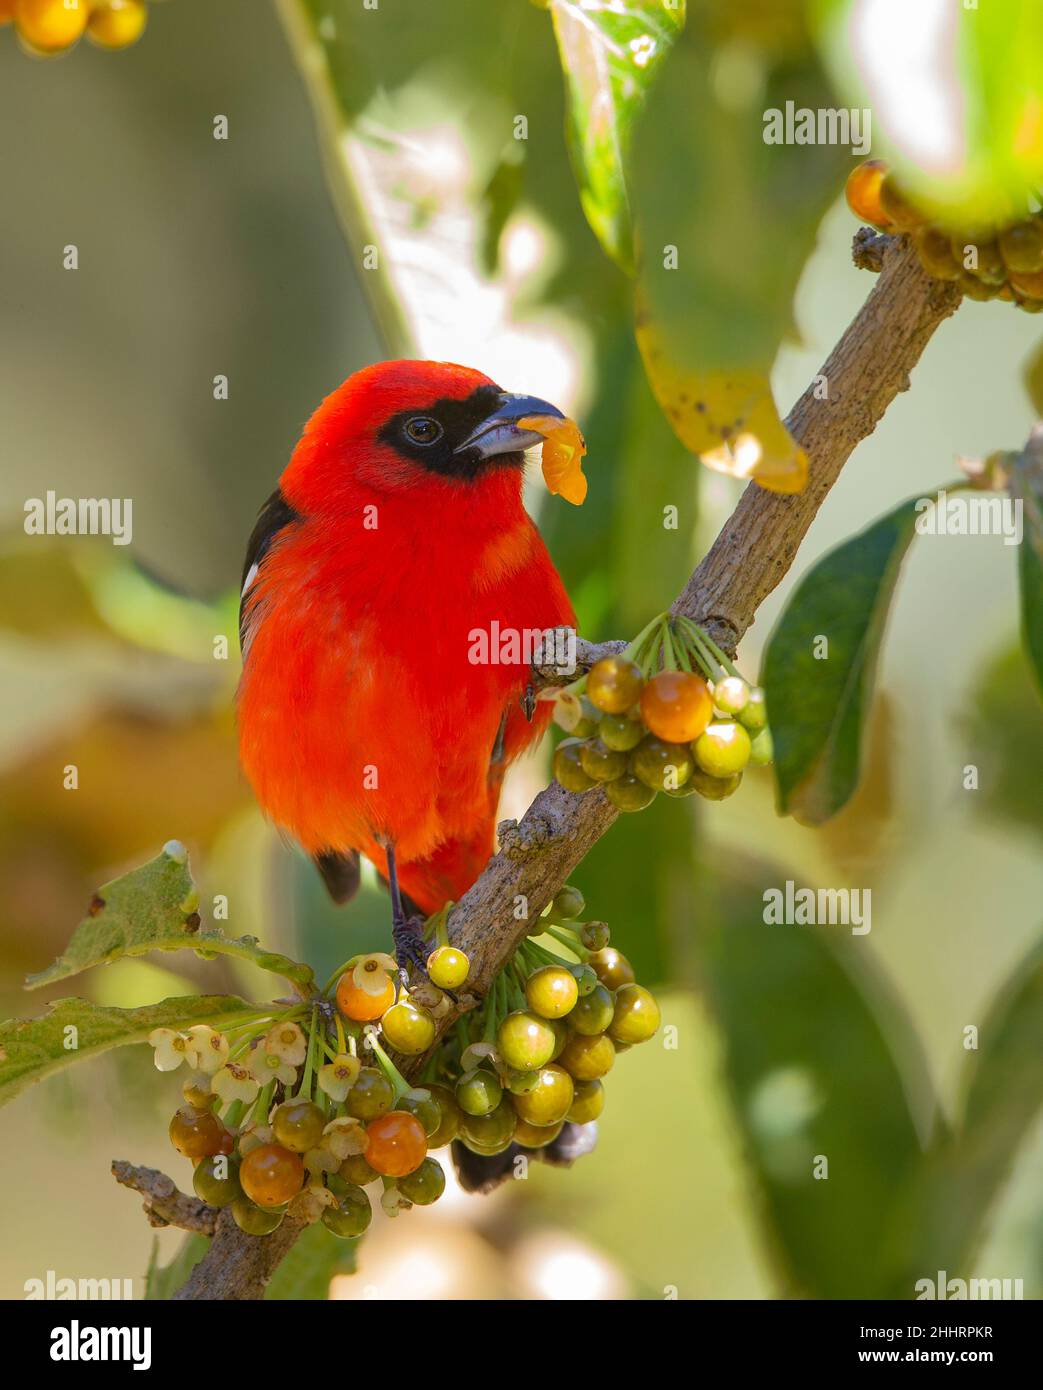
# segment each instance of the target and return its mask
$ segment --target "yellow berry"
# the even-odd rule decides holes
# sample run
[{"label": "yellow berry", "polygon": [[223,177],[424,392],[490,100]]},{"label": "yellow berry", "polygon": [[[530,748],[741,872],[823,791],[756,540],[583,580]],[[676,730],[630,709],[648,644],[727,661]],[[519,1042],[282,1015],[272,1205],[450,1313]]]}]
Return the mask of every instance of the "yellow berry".
[{"label": "yellow berry", "polygon": [[74,45],[82,35],[88,22],[89,13],[87,0],[17,0],[14,17],[20,35],[32,47],[42,53],[57,53]]},{"label": "yellow berry", "polygon": [[146,25],[148,17],[147,5],[142,0],[108,0],[90,13],[87,29],[89,39],[101,48],[117,50],[131,46],[139,39]]}]

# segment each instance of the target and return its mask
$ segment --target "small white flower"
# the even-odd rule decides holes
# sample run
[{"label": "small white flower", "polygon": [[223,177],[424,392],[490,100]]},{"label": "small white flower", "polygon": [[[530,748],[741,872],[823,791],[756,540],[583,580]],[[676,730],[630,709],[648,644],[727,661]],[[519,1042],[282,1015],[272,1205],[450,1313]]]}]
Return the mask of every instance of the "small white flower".
[{"label": "small white flower", "polygon": [[336,1197],[320,1182],[313,1182],[304,1187],[291,1201],[288,1208],[288,1216],[309,1224],[314,1224],[320,1220],[324,1211],[327,1207],[336,1205]]},{"label": "small white flower", "polygon": [[230,1047],[228,1037],[205,1024],[192,1027],[188,1034],[195,1067],[206,1074],[212,1076],[221,1068],[228,1058]]},{"label": "small white flower", "polygon": [[248,1064],[249,1071],[263,1086],[274,1080],[292,1088],[296,1080],[297,1073],[294,1067],[287,1064],[274,1054],[267,1052],[264,1047],[259,1045],[252,1050]]},{"label": "small white flower", "polygon": [[410,1210],[413,1204],[394,1186],[388,1186],[381,1196],[381,1205],[387,1216],[393,1218],[400,1214],[400,1212]]},{"label": "small white flower", "polygon": [[319,1068],[317,1076],[317,1084],[322,1091],[338,1103],[345,1100],[348,1092],[355,1083],[361,1069],[361,1064],[358,1059],[347,1054],[339,1054],[334,1060]]},{"label": "small white flower", "polygon": [[213,1076],[211,1084],[212,1090],[226,1103],[237,1101],[249,1103],[256,1099],[260,1089],[259,1083],[249,1070],[237,1063],[230,1062],[221,1067]]},{"label": "small white flower", "polygon": [[307,1052],[307,1040],[301,1028],[294,1021],[284,1021],[274,1025],[264,1036],[263,1047],[265,1052],[294,1067],[304,1064]]},{"label": "small white flower", "polygon": [[395,959],[386,953],[373,953],[362,956],[356,963],[353,972],[353,982],[357,988],[373,996],[381,996],[387,988],[387,974],[395,972],[398,968]]},{"label": "small white flower", "polygon": [[502,1081],[509,1071],[495,1046],[488,1042],[480,1042],[469,1045],[461,1054],[461,1071],[465,1072],[478,1068],[482,1059],[488,1058]]},{"label": "small white flower", "polygon": [[369,1138],[363,1123],[352,1117],[341,1117],[330,1122],[324,1127],[322,1147],[333,1154],[339,1163],[349,1156],[364,1153],[369,1143]]},{"label": "small white flower", "polygon": [[194,1063],[194,1055],[187,1035],[168,1028],[157,1028],[149,1034],[148,1041],[154,1050],[154,1065],[162,1072],[174,1071],[184,1062]]},{"label": "small white flower", "polygon": [[272,1143],[274,1138],[273,1131],[269,1125],[263,1124],[249,1123],[241,1130],[238,1137],[238,1147],[241,1156],[245,1157],[247,1153],[259,1147]]}]

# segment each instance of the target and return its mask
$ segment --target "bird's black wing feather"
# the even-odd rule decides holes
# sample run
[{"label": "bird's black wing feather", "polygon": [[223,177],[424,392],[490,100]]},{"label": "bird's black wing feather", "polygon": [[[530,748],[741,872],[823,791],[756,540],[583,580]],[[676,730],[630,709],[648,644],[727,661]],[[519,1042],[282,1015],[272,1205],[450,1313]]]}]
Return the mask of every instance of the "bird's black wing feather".
[{"label": "bird's black wing feather", "polygon": [[239,622],[241,646],[245,646],[245,612],[247,592],[247,582],[254,567],[260,564],[274,540],[287,526],[300,520],[301,516],[287,501],[278,487],[263,505],[249,540],[241,578],[241,593]]},{"label": "bird's black wing feather", "polygon": [[340,852],[329,850],[313,856],[313,860],[334,903],[341,905],[351,900],[357,892],[360,884],[360,861],[357,851]]}]

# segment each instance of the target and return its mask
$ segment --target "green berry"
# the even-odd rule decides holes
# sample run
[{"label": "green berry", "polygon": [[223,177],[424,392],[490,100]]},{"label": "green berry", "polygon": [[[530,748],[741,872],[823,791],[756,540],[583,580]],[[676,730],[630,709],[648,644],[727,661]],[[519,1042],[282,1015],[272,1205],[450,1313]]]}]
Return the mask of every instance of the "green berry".
[{"label": "green berry", "polygon": [[622,986],[616,993],[613,1016],[606,1030],[614,1041],[625,1044],[632,1044],[648,1041],[658,1029],[661,1017],[658,1004],[651,992],[636,983]]},{"label": "green berry", "polygon": [[729,777],[717,777],[705,772],[700,768],[696,768],[693,774],[692,783],[695,791],[706,800],[717,801],[726,799],[739,789],[742,779],[743,773],[736,773]]},{"label": "green berry", "polygon": [[408,1000],[402,1000],[386,1011],[381,1018],[381,1031],[388,1044],[403,1055],[414,1056],[425,1052],[434,1042],[436,1030],[434,1020],[428,1012]]},{"label": "green berry", "polygon": [[601,717],[597,730],[601,742],[611,750],[626,752],[637,746],[647,732],[643,724],[638,720],[632,720],[625,714],[606,714]]},{"label": "green berry", "polygon": [[369,1121],[378,1117],[391,1110],[395,1099],[394,1090],[391,1083],[378,1068],[363,1066],[355,1083],[348,1092],[346,1106],[349,1115],[363,1121]]},{"label": "green berry", "polygon": [[623,713],[638,701],[642,692],[644,682],[641,670],[635,663],[622,656],[613,656],[600,661],[593,666],[587,676],[586,693],[591,703],[599,710],[606,713]]},{"label": "green berry", "polygon": [[1043,270],[1043,226],[1034,221],[1025,221],[1008,228],[999,234],[998,242],[1001,255],[1008,269],[1017,273],[1035,273]]},{"label": "green berry", "polygon": [[690,778],[695,763],[688,745],[668,743],[650,734],[630,755],[630,771],[648,787],[656,792],[684,785]]},{"label": "green berry", "polygon": [[[585,963],[579,963],[569,968],[577,983],[577,990],[580,997],[587,995],[595,988],[598,982],[598,976],[592,967]],[[595,950],[601,950],[603,945],[607,945],[609,938],[606,924],[598,923],[593,925],[605,927],[603,939],[600,934],[595,939],[603,944],[595,945],[584,942],[588,949]]]},{"label": "green berry", "polygon": [[272,1118],[272,1127],[275,1139],[283,1147],[297,1153],[303,1153],[319,1145],[326,1122],[325,1113],[309,1100],[295,1099],[284,1102],[276,1110]]},{"label": "green berry", "polygon": [[606,1074],[614,1064],[616,1052],[611,1039],[603,1034],[594,1036],[574,1034],[570,1039],[560,1058],[561,1065],[576,1080],[590,1080],[599,1078]]},{"label": "green berry", "polygon": [[436,1159],[428,1157],[411,1173],[397,1180],[398,1191],[415,1205],[424,1206],[437,1201],[444,1191],[446,1182],[444,1171]]},{"label": "green berry", "polygon": [[592,789],[597,783],[583,770],[580,751],[585,745],[584,740],[569,738],[561,741],[555,749],[552,762],[553,776],[563,788],[572,792],[581,793]]},{"label": "green berry", "polygon": [[440,1148],[451,1142],[458,1132],[461,1113],[454,1091],[445,1086],[430,1082],[426,1087],[439,1105],[440,1113],[440,1124],[437,1130],[428,1136],[428,1149]]},{"label": "green berry", "polygon": [[614,1005],[613,994],[600,982],[591,993],[578,1000],[575,1008],[569,1018],[569,1023],[573,1031],[581,1035],[592,1036],[605,1032],[612,1020]]},{"label": "green berry", "polygon": [[441,1105],[426,1087],[412,1093],[408,1092],[398,1099],[397,1108],[413,1115],[419,1120],[428,1139],[438,1132],[442,1122]]},{"label": "green berry", "polygon": [[585,924],[580,931],[580,938],[583,946],[589,950],[598,951],[603,949],[609,944],[610,936],[610,930],[606,922],[599,921],[592,921]]},{"label": "green berry", "polygon": [[552,1022],[527,1011],[517,1011],[510,1014],[501,1022],[497,1036],[497,1046],[501,1056],[508,1066],[520,1071],[536,1069],[551,1060],[558,1038]]},{"label": "green berry", "polygon": [[774,754],[772,736],[770,730],[766,727],[757,734],[751,742],[750,762],[756,766],[765,766],[772,763]]},{"label": "green berry", "polygon": [[204,1157],[196,1166],[193,1176],[193,1187],[196,1194],[201,1200],[215,1207],[222,1208],[244,1196],[238,1178],[238,1159],[233,1156],[216,1155]]},{"label": "green berry", "polygon": [[325,1207],[321,1218],[324,1225],[335,1235],[342,1238],[354,1238],[364,1233],[372,1220],[372,1209],[369,1197],[359,1186],[348,1185],[338,1197],[336,1206]]},{"label": "green berry", "polygon": [[552,1142],[560,1133],[564,1124],[563,1120],[549,1126],[539,1126],[531,1124],[519,1117],[512,1141],[527,1149],[536,1149],[545,1147]]},{"label": "green berry", "polygon": [[716,682],[713,688],[713,698],[714,706],[723,713],[729,715],[738,715],[748,702],[750,697],[750,687],[741,677],[727,676]]},{"label": "green berry", "polygon": [[581,916],[585,908],[585,898],[580,890],[570,885],[566,885],[558,891],[553,900],[550,911],[552,916],[560,920],[570,920]]},{"label": "green berry", "polygon": [[467,1071],[456,1084],[455,1097],[458,1105],[463,1112],[470,1116],[483,1116],[489,1114],[500,1104],[503,1093],[502,1085],[495,1073],[480,1067]]},{"label": "green berry", "polygon": [[600,783],[610,783],[622,775],[627,770],[627,757],[625,753],[613,750],[605,746],[599,739],[583,742],[580,752],[580,759],[583,770],[593,781]]},{"label": "green berry", "polygon": [[647,785],[636,776],[628,772],[605,787],[605,793],[609,801],[621,812],[637,812],[647,808],[655,798],[657,792]]},{"label": "green berry", "polygon": [[357,1154],[346,1157],[338,1170],[338,1176],[348,1184],[359,1187],[364,1187],[376,1180],[380,1175],[370,1165],[363,1154]]},{"label": "green berry", "polygon": [[526,1094],[534,1089],[539,1083],[539,1072],[535,1070],[527,1071],[511,1071],[508,1076],[506,1087],[510,1094],[516,1096]]},{"label": "green berry", "polygon": [[753,687],[750,692],[750,697],[746,705],[737,717],[739,722],[752,734],[757,733],[767,725],[767,715],[764,691],[758,687]]},{"label": "green berry", "polygon": [[692,746],[697,765],[705,772],[715,777],[729,777],[743,770],[750,760],[751,742],[748,731],[740,724],[732,721],[720,721],[711,724]]},{"label": "green berry", "polygon": [[537,969],[528,977],[525,987],[526,1000],[531,1011],[543,1018],[551,1019],[563,1017],[573,1009],[578,997],[578,989],[576,979],[565,966],[546,965]]},{"label": "green berry", "polygon": [[282,1223],[285,1214],[283,1211],[262,1209],[244,1197],[232,1201],[231,1208],[233,1217],[237,1225],[244,1233],[257,1236],[270,1234]]},{"label": "green berry", "polygon": [[490,1154],[501,1152],[511,1143],[516,1124],[516,1113],[512,1104],[505,1099],[495,1110],[485,1116],[472,1116],[465,1113],[462,1117],[459,1137],[463,1143],[477,1153]]},{"label": "green berry", "polygon": [[603,1083],[598,1079],[574,1082],[574,1099],[567,1116],[568,1121],[579,1124],[584,1124],[597,1119],[603,1110],[605,1094]]},{"label": "green berry", "polygon": [[609,991],[614,991],[622,985],[635,982],[635,973],[633,967],[627,958],[614,947],[610,946],[591,954],[589,963],[597,974],[600,981]]},{"label": "green berry", "polygon": [[531,1125],[548,1126],[563,1121],[573,1103],[574,1089],[572,1078],[564,1068],[556,1064],[549,1064],[539,1070],[539,1084],[531,1091],[523,1095],[513,1097],[511,1102],[518,1117]]},{"label": "green berry", "polygon": [[444,990],[456,990],[463,986],[469,973],[469,959],[463,951],[449,945],[444,945],[436,948],[427,958],[426,965],[428,975],[433,984]]}]

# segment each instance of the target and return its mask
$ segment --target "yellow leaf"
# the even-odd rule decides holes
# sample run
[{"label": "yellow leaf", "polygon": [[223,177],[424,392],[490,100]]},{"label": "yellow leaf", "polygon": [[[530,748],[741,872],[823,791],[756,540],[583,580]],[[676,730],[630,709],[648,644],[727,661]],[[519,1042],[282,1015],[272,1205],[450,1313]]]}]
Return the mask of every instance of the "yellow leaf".
[{"label": "yellow leaf", "polygon": [[800,493],[807,484],[808,457],[789,434],[778,415],[766,372],[752,369],[692,371],[676,366],[650,319],[639,313],[636,325],[636,335],[652,390],[679,440],[709,468],[742,479],[751,479],[770,491],[785,494]]}]

